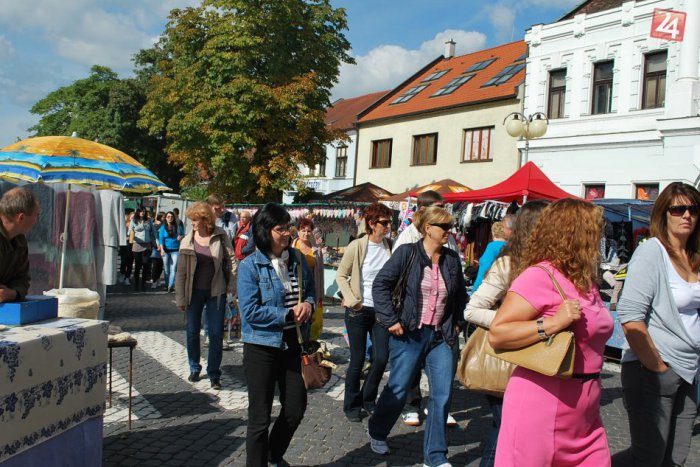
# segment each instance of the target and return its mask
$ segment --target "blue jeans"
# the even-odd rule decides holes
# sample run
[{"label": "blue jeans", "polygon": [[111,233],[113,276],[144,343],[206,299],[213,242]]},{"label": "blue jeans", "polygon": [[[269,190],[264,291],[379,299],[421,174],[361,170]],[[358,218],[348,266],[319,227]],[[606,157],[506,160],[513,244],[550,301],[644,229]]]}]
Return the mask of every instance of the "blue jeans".
[{"label": "blue jeans", "polygon": [[174,288],[176,271],[179,255],[179,251],[174,251],[170,252],[165,252],[164,261],[164,270],[167,287],[171,289]]},{"label": "blue jeans", "polygon": [[453,348],[444,341],[442,334],[431,326],[424,326],[423,328],[406,332],[400,337],[390,336],[389,347],[391,370],[390,377],[381,394],[375,410],[368,423],[368,430],[372,438],[385,441],[391,429],[402,412],[410,385],[423,364],[428,378],[430,393],[424,436],[424,463],[430,466],[436,466],[447,462],[446,422],[452,394],[452,387],[455,371]]},{"label": "blue jeans", "polygon": [[187,350],[190,373],[200,372],[202,368],[199,362],[200,358],[200,326],[203,310],[207,319],[207,326],[210,338],[208,350],[207,373],[210,379],[219,379],[221,375],[220,365],[222,360],[223,326],[225,303],[225,294],[217,297],[212,297],[209,290],[193,289],[191,301],[187,311]]},{"label": "blue jeans", "polygon": [[488,395],[486,396],[492,412],[493,422],[492,428],[482,450],[482,456],[479,467],[493,467],[495,463],[496,447],[501,424],[503,404],[503,398]]}]

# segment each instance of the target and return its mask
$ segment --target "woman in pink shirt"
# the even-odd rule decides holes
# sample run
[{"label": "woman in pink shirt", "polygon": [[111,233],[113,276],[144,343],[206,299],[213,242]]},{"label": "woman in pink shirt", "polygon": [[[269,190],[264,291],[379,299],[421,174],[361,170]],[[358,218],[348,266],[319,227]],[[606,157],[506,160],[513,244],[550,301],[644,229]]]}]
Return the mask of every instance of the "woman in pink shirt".
[{"label": "woman in pink shirt", "polygon": [[[574,376],[570,379],[548,376],[520,367],[515,369],[506,388],[495,462],[496,467],[588,466],[603,467],[610,465],[610,453],[600,415],[601,371],[605,344],[613,331],[613,320],[601,301],[596,284],[599,244],[603,223],[602,209],[585,201],[567,198],[555,202],[545,208],[533,230],[521,264],[510,272],[515,278],[490,327],[490,343],[497,349],[519,349],[567,329],[573,331],[575,338]],[[563,302],[548,272],[552,273],[569,299]]]}]

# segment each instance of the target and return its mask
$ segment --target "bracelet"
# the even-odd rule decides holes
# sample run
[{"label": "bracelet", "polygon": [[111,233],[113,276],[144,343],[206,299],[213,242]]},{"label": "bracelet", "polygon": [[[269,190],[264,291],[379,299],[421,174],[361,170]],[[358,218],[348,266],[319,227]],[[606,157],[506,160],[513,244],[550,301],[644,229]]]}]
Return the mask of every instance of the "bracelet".
[{"label": "bracelet", "polygon": [[544,323],[543,318],[539,318],[536,322],[538,335],[541,340],[547,340],[549,337],[546,333],[544,329]]}]

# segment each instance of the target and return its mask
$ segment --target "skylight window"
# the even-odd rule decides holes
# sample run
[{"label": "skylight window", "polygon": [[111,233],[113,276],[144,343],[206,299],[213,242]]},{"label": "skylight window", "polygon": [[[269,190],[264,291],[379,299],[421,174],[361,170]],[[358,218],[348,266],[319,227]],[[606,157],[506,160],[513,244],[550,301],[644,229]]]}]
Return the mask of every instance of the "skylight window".
[{"label": "skylight window", "polygon": [[469,72],[473,72],[483,70],[496,60],[495,58],[491,58],[493,59],[489,59],[482,61],[478,62],[469,67],[465,72],[465,73]]},{"label": "skylight window", "polygon": [[514,62],[524,61],[527,57],[527,53],[523,53],[523,54],[514,60]]},{"label": "skylight window", "polygon": [[424,82],[433,81],[438,79],[440,78],[450,71],[450,69],[446,69],[448,70],[443,70],[437,71],[431,74],[422,81]]},{"label": "skylight window", "polygon": [[431,97],[441,96],[451,94],[464,84],[470,80],[475,75],[463,75],[452,80],[445,86],[434,93]]},{"label": "skylight window", "polygon": [[525,64],[521,63],[520,64],[512,65],[508,66],[502,70],[496,75],[483,84],[482,87],[486,87],[495,85],[499,85],[504,83],[511,79],[511,78],[525,67]]},{"label": "skylight window", "polygon": [[402,95],[393,101],[392,104],[396,104],[406,102],[412,98],[429,85],[419,85],[411,88]]}]

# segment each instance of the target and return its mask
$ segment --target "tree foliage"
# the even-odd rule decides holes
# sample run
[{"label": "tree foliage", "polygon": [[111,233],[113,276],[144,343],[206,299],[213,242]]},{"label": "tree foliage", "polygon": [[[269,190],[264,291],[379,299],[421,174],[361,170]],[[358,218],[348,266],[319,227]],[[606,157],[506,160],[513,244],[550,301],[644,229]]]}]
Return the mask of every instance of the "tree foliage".
[{"label": "tree foliage", "polygon": [[152,135],[137,126],[140,111],[146,100],[146,83],[138,78],[120,79],[117,74],[107,67],[95,65],[91,69],[90,76],[53,91],[34,105],[30,111],[41,116],[39,122],[28,130],[34,136],[46,136],[71,135],[75,130],[81,138],[97,141],[120,150],[134,157],[155,173],[163,182],[172,187],[178,187],[181,177],[178,169],[168,163],[164,139],[156,135]]},{"label": "tree foliage", "polygon": [[342,136],[324,124],[325,109],[329,106],[330,89],[337,80],[340,63],[353,61],[347,53],[350,46],[343,33],[347,26],[345,10],[332,8],[329,0],[204,0],[199,7],[172,11],[165,31],[154,48],[141,51],[136,58],[139,76],[149,78],[148,98],[142,110],[140,124],[154,135],[165,134],[170,160],[183,169],[184,185],[194,185],[207,178],[211,190],[223,194],[231,201],[248,201],[273,198],[299,180],[298,164],[316,165],[325,157],[324,145]]}]

